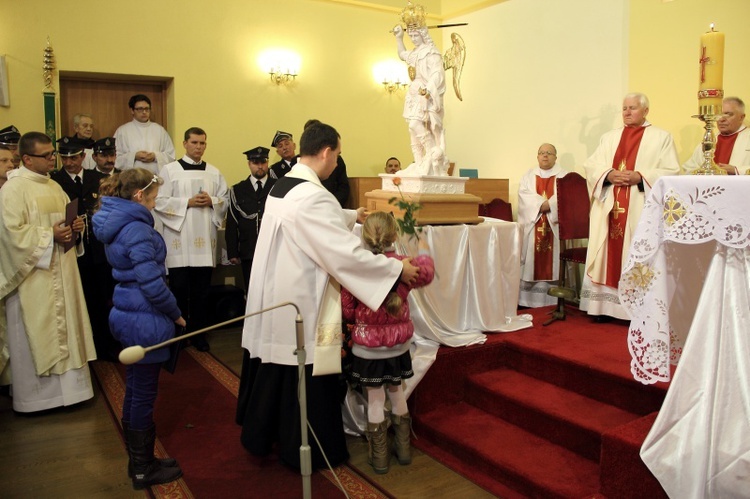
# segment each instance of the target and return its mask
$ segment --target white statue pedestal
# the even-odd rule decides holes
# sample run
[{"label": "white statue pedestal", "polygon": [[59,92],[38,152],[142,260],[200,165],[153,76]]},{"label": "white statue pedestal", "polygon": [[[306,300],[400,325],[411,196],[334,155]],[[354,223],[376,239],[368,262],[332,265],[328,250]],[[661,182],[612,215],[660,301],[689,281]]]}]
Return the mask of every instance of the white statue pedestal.
[{"label": "white statue pedestal", "polygon": [[[389,174],[380,174],[382,181],[382,188],[364,194],[367,201],[366,207],[368,211],[379,211],[390,212],[397,216],[403,216],[403,211],[389,203],[390,199],[400,197],[399,186],[404,198],[408,201],[419,203],[421,207],[414,215],[419,225],[458,224],[473,224],[480,223],[482,219],[478,214],[478,206],[482,201],[480,197],[465,193],[464,188],[467,178],[463,177],[433,176],[428,175],[412,176],[400,176]],[[396,177],[402,181],[398,187],[392,182]]]}]

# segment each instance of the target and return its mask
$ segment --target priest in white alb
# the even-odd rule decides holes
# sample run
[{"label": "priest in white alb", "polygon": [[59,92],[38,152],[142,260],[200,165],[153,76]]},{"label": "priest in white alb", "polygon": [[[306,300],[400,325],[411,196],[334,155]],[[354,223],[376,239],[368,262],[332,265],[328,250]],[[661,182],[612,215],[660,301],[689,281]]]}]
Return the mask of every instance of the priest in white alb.
[{"label": "priest in white alb", "polygon": [[547,290],[554,285],[559,277],[559,239],[557,211],[556,179],[564,177],[567,172],[556,163],[557,156],[555,147],[551,144],[545,143],[539,147],[537,156],[538,166],[527,171],[521,179],[518,194],[519,204],[517,221],[521,224],[524,235],[522,254],[519,305],[529,307],[538,307],[557,304],[557,299],[546,294]]},{"label": "priest in white alb", "polygon": [[97,359],[92,333],[78,269],[76,252],[84,248],[71,247],[84,227],[83,219],[79,218],[69,225],[64,225],[69,199],[60,186],[48,176],[55,165],[56,154],[50,138],[39,132],[29,132],[22,137],[18,145],[23,164],[0,190],[0,203],[2,214],[0,228],[0,298],[5,306],[5,313],[0,318],[0,332],[7,334],[12,378],[13,409],[18,412],[33,412],[75,404],[93,397],[88,361]]},{"label": "priest in white alb", "polygon": [[175,151],[173,143],[169,135],[161,125],[150,121],[151,109],[151,101],[146,95],[138,94],[129,98],[129,105],[133,117],[132,121],[122,125],[117,129],[114,135],[117,147],[115,167],[120,170],[135,168],[144,168],[157,174],[163,166],[175,160]]},{"label": "priest in white alb", "polygon": [[590,232],[580,308],[603,321],[612,318],[628,320],[629,316],[619,301],[618,288],[622,265],[626,261],[630,244],[649,190],[660,176],[680,174],[680,167],[673,139],[669,132],[653,126],[646,120],[649,110],[649,100],[644,94],[630,93],[624,97],[622,108],[623,126],[604,134],[595,152],[584,164],[589,190],[593,198],[590,215]]}]

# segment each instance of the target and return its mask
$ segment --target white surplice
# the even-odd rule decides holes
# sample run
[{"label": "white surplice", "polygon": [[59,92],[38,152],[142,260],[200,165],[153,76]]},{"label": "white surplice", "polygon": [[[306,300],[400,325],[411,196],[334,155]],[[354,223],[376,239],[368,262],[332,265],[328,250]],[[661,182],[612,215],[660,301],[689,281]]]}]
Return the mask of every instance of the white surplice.
[{"label": "white surplice", "polygon": [[[559,255],[560,249],[557,207],[557,193],[548,199],[537,193],[536,184],[536,177],[547,178],[554,176],[561,179],[568,173],[557,164],[546,171],[540,167],[532,168],[520,180],[518,196],[519,201],[518,216],[518,223],[522,225],[523,235],[523,244],[521,266],[521,286],[518,304],[529,307],[538,307],[557,304],[557,299],[546,294],[547,290],[554,285],[559,276]],[[535,225],[542,215],[540,208],[546,199],[549,203],[550,210],[547,214],[547,219],[554,236],[552,280],[548,281],[534,281],[535,246]]]},{"label": "white surplice", "polygon": [[[185,170],[179,162],[175,161],[162,168],[159,174],[165,182],[159,187],[154,213],[163,224],[161,231],[167,247],[166,268],[181,267],[215,267],[216,261],[217,229],[222,226],[228,207],[228,190],[226,182],[220,171],[212,165],[207,163],[205,170]],[[188,200],[201,191],[211,195],[213,206],[188,208]],[[194,162],[185,155],[182,160],[194,165]]]},{"label": "white surplice", "polygon": [[[142,123],[134,119],[130,122],[122,125],[117,129],[114,135],[117,153],[115,167],[121,170],[136,168],[144,168],[156,174],[162,167],[175,160],[175,151],[173,143],[167,132],[161,125],[151,122]],[[140,151],[154,152],[156,158],[156,162],[145,163],[135,159],[135,154]]]},{"label": "white surplice", "polygon": [[[356,211],[342,209],[335,197],[323,187],[313,170],[299,161],[284,178],[298,178],[306,180],[293,188],[281,198],[273,196],[285,179],[278,180],[267,200],[252,267],[247,306],[247,314],[288,300],[300,307],[304,323],[305,348],[307,352],[307,365],[314,362],[316,328],[321,304],[330,277],[345,287],[370,308],[377,309],[401,274],[402,264],[398,260],[374,254],[361,246],[361,240],[350,231],[356,221]],[[285,307],[246,319],[243,331],[242,346],[249,351],[252,358],[260,358],[262,362],[290,366],[297,365],[295,323],[296,312],[292,307]]]}]

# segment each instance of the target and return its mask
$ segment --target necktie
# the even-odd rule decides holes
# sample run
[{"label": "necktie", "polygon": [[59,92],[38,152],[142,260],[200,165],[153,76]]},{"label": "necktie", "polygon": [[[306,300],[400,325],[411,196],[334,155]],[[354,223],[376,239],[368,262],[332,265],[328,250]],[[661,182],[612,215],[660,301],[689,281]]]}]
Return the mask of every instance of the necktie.
[{"label": "necktie", "polygon": [[76,185],[80,187],[82,184],[82,182],[80,176],[75,176],[75,181]]},{"label": "necktie", "polygon": [[256,192],[260,192],[262,189],[262,181],[257,181],[256,184]]}]

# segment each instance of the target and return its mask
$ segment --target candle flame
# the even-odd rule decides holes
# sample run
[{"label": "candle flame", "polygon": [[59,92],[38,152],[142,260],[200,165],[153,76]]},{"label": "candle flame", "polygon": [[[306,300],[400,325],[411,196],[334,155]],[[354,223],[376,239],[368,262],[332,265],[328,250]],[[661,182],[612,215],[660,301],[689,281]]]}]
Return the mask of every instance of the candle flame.
[{"label": "candle flame", "polygon": [[714,26],[715,26],[713,22],[712,24],[711,22],[710,27],[711,32],[714,32]]}]

